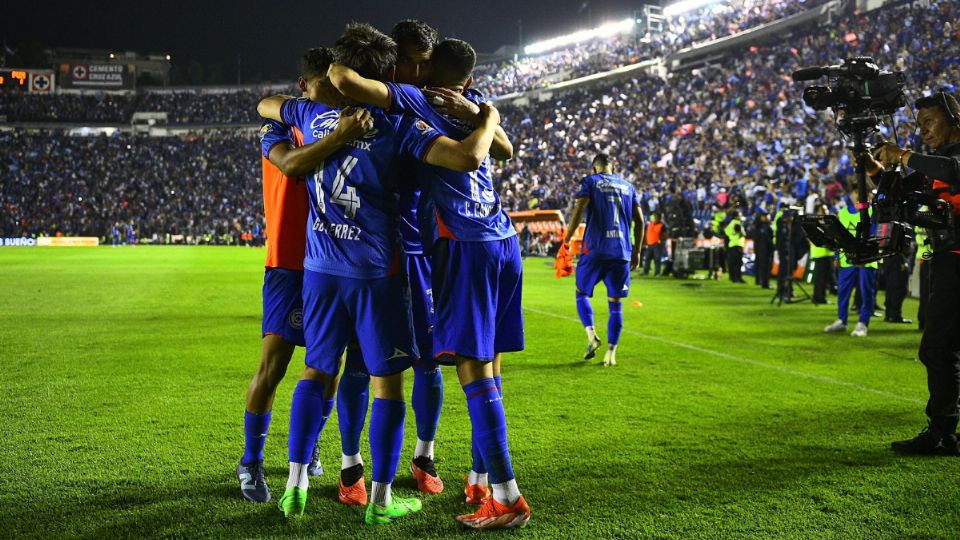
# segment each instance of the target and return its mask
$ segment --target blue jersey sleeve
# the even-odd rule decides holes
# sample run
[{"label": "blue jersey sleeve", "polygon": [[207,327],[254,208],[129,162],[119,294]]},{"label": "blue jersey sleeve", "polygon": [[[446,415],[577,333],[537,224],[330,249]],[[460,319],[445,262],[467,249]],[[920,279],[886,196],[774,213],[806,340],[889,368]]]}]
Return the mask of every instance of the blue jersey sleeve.
[{"label": "blue jersey sleeve", "polygon": [[281,107],[281,117],[284,123],[290,126],[294,126],[304,132],[303,126],[306,122],[304,121],[305,113],[311,102],[306,98],[298,98],[296,99],[289,99],[285,101]]},{"label": "blue jersey sleeve", "polygon": [[273,147],[281,143],[293,144],[290,127],[273,120],[264,121],[260,130],[260,137],[262,153],[263,156],[269,158],[269,154]]},{"label": "blue jersey sleeve", "polygon": [[592,177],[588,176],[581,180],[579,188],[575,195],[576,198],[586,197],[590,197],[591,193]]},{"label": "blue jersey sleeve", "polygon": [[405,116],[401,124],[401,128],[399,131],[401,138],[401,150],[407,153],[420,161],[424,161],[429,150],[436,141],[442,136],[438,131],[425,121],[417,117],[409,116]]},{"label": "blue jersey sleeve", "polygon": [[411,115],[419,117],[427,117],[434,112],[420,89],[412,85],[386,82],[390,96],[390,107],[389,112],[394,113]]}]

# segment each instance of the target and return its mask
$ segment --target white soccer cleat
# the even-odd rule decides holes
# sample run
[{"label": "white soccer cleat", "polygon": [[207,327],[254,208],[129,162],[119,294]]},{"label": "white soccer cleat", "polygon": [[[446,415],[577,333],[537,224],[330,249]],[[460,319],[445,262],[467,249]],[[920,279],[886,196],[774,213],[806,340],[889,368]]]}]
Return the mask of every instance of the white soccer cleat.
[{"label": "white soccer cleat", "polygon": [[868,328],[865,324],[858,322],[855,328],[851,333],[851,336],[858,337],[866,337],[868,334]]},{"label": "white soccer cleat", "polygon": [[824,328],[824,332],[838,332],[845,331],[848,326],[839,319]]},{"label": "white soccer cleat", "polygon": [[608,349],[605,354],[603,364],[605,366],[616,366],[616,351]]}]

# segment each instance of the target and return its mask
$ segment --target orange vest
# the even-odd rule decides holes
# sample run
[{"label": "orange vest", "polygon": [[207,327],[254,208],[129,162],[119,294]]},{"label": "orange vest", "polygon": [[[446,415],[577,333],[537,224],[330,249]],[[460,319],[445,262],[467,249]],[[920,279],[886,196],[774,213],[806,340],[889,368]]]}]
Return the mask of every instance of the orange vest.
[{"label": "orange vest", "polygon": [[[307,223],[309,211],[306,183],[302,177],[290,178],[285,175],[265,157],[262,158],[263,192],[266,226],[266,267],[302,270],[305,253]],[[299,147],[303,145],[302,133],[293,127],[294,146]]]},{"label": "orange vest", "polygon": [[663,222],[659,223],[648,223],[646,231],[646,245],[655,245],[660,243],[662,238]]}]

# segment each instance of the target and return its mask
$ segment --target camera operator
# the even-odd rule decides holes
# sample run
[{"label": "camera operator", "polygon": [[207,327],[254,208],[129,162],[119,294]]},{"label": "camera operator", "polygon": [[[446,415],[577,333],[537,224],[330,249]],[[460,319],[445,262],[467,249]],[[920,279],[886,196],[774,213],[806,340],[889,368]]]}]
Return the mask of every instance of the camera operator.
[{"label": "camera operator", "polygon": [[[956,430],[960,413],[957,406],[960,395],[960,246],[959,237],[954,230],[953,236],[945,242],[937,242],[931,255],[929,292],[919,356],[927,371],[929,397],[926,408],[929,425],[914,438],[892,443],[893,450],[900,454],[913,455],[947,454],[960,455]],[[887,166],[900,164],[923,175],[940,197],[951,204],[954,218],[960,214],[960,147],[960,105],[953,96],[941,92],[916,101],[918,123],[924,143],[934,150],[928,155],[904,149],[891,142],[886,143],[875,151],[875,159],[867,157],[867,171],[873,175],[880,171],[880,162]]]}]

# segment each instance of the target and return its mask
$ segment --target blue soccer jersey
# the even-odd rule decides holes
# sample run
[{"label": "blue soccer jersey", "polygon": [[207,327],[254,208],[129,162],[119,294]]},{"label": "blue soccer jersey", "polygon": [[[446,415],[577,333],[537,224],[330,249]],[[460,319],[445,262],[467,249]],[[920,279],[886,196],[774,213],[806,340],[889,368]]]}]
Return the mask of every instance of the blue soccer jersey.
[{"label": "blue soccer jersey", "polygon": [[[399,272],[399,165],[405,155],[421,161],[440,134],[427,123],[417,117],[388,114],[374,107],[371,111],[374,119],[374,129],[363,137],[353,141],[324,161],[308,178],[310,206],[304,267],[308,270],[350,278],[369,279],[381,278]],[[305,146],[330,135],[339,123],[339,110],[304,98],[287,100],[280,111],[284,122],[299,129],[303,134]]]},{"label": "blue soccer jersey", "polygon": [[263,157],[269,157],[269,154],[273,147],[280,143],[293,144],[293,136],[291,128],[284,124],[271,119],[263,120],[260,131],[261,147]]},{"label": "blue soccer jersey", "polygon": [[606,174],[595,174],[586,177],[581,181],[580,188],[575,197],[589,197],[589,203],[586,210],[586,228],[584,236],[585,252],[600,259],[608,259],[629,261],[632,253],[631,230],[634,207],[640,204],[639,198],[633,185],[618,176]]},{"label": "blue soccer jersey", "polygon": [[[491,241],[516,236],[516,231],[502,206],[491,177],[488,157],[475,172],[463,173],[419,163],[416,174],[423,190],[420,203],[418,219],[425,244],[429,247],[439,237],[465,241]],[[442,134],[458,141],[467,137],[474,130],[470,125],[439,113],[429,104],[420,89],[411,85],[387,83],[390,94],[391,112],[396,112],[423,120]],[[469,98],[478,99],[476,93]]]}]

